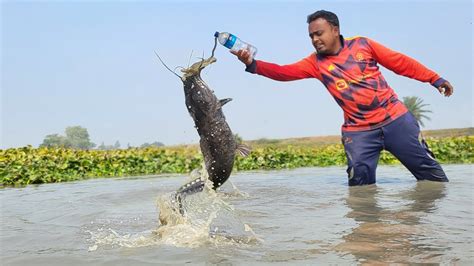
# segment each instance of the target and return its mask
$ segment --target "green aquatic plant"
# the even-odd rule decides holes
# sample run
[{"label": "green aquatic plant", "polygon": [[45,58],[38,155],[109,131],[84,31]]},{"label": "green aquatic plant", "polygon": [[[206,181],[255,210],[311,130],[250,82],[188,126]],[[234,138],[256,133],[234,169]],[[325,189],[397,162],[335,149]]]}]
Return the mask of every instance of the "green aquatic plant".
[{"label": "green aquatic plant", "polygon": [[[0,150],[0,182],[1,186],[34,184],[60,182],[105,177],[152,175],[167,173],[188,173],[201,166],[203,158],[196,146],[167,148],[162,147],[134,148],[114,150],[83,150],[60,148],[35,148],[29,146],[25,147]],[[332,144],[324,146],[307,147],[301,146],[276,146],[272,145],[257,148],[252,151],[248,157],[237,157],[234,166],[234,171],[251,170],[282,169],[302,167],[320,167],[346,164],[346,158],[342,144]],[[427,141],[431,149],[441,163],[474,163],[474,136],[465,136],[463,137],[428,138]],[[383,164],[398,164],[398,160],[385,151],[381,154],[379,162]]]}]

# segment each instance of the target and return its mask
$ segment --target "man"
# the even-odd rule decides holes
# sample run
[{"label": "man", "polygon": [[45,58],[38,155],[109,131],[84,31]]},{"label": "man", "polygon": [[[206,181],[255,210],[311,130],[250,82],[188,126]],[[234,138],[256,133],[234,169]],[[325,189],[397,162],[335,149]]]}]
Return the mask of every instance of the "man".
[{"label": "man", "polygon": [[418,139],[420,131],[417,121],[397,97],[382,75],[377,64],[384,66],[398,74],[424,82],[428,82],[446,96],[450,96],[454,90],[450,83],[412,58],[391,50],[368,38],[358,37],[344,39],[340,32],[338,18],[334,13],[320,10],[307,17],[309,36],[317,52],[295,63],[284,66],[253,59],[247,50],[241,50],[233,53],[247,66],[246,71],[281,81],[288,81],[309,78],[318,78],[344,111],[344,123],[342,127],[342,139],[348,162],[349,186],[374,184],[376,180],[376,168],[380,153],[384,149],[392,153],[419,180],[426,180],[447,182],[448,179],[440,165],[432,158],[427,149]]}]

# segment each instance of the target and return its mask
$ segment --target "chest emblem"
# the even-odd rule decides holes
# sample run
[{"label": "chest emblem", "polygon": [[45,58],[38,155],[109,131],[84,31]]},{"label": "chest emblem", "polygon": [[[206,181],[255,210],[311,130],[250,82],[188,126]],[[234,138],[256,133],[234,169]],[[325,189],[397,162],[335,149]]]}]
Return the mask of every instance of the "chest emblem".
[{"label": "chest emblem", "polygon": [[348,88],[348,86],[347,82],[343,79],[340,79],[335,82],[336,86],[336,88],[340,91]]},{"label": "chest emblem", "polygon": [[355,56],[357,61],[363,61],[364,59],[364,54],[360,51],[358,51]]}]

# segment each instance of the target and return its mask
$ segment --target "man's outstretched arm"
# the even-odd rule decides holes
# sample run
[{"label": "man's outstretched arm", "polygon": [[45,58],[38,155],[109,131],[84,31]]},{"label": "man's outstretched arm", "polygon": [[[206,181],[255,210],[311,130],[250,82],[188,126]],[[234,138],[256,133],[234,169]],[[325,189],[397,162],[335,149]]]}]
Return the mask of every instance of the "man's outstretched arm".
[{"label": "man's outstretched arm", "polygon": [[398,74],[424,82],[428,82],[436,88],[442,94],[448,97],[452,95],[454,90],[452,85],[446,80],[414,59],[401,53],[392,50],[368,38],[367,40],[375,58],[380,64],[388,69],[393,71]]},{"label": "man's outstretched arm", "polygon": [[230,51],[239,58],[238,59],[246,65],[246,71],[251,73],[255,73],[275,80],[282,81],[289,81],[308,78],[319,78],[320,75],[319,70],[315,63],[316,57],[314,53],[311,55],[295,63],[286,65],[279,65],[258,60],[253,59],[248,51],[244,50],[240,50],[236,52]]}]

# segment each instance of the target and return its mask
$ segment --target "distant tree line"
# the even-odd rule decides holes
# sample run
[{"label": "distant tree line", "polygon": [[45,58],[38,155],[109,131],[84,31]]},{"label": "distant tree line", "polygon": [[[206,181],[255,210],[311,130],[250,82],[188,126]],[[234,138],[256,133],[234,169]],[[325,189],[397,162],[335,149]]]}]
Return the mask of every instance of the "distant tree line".
[{"label": "distant tree line", "polygon": [[[46,136],[43,141],[40,147],[61,147],[68,148],[85,150],[92,149],[97,145],[90,141],[90,137],[87,129],[80,126],[72,126],[65,129],[65,136],[57,134],[51,134]],[[107,145],[103,142],[96,148],[99,150],[107,150],[120,149],[121,145],[118,140],[112,145]],[[160,142],[156,141],[151,143],[145,143],[140,146],[140,148],[155,147],[161,147],[165,145]],[[130,144],[127,144],[127,148],[131,148]]]},{"label": "distant tree line", "polygon": [[97,148],[99,150],[107,150],[120,149],[121,146],[119,141],[117,140],[114,145],[105,145],[103,141]]},{"label": "distant tree line", "polygon": [[60,135],[56,134],[47,135],[40,146],[41,147],[60,147],[80,149],[93,149],[96,145],[90,141],[89,135],[87,129],[80,126],[73,126],[65,128],[65,136]]},{"label": "distant tree line", "polygon": [[160,142],[154,141],[156,142],[150,143],[145,143],[140,146],[141,148],[154,147],[160,147],[164,146],[164,144]]},{"label": "distant tree line", "polygon": [[[80,126],[72,126],[65,129],[65,136],[54,134],[47,135],[44,139],[40,147],[61,147],[86,150],[95,148],[97,145],[91,142],[87,129]],[[423,120],[430,120],[430,118],[427,114],[433,112],[424,108],[430,104],[425,104],[421,98],[414,96],[410,96],[408,97],[403,97],[403,103],[414,116],[421,126],[424,126]],[[121,147],[120,142],[117,140],[114,145],[105,145],[103,141],[97,148],[99,150],[107,150],[120,149]],[[161,147],[165,145],[160,142],[156,141],[151,143],[145,143],[139,146],[140,148],[157,147]],[[237,143],[242,143],[242,137],[237,134],[234,134],[234,138]],[[270,140],[261,139],[257,141],[257,143],[266,144]],[[130,144],[127,144],[127,148],[131,148]]]}]

